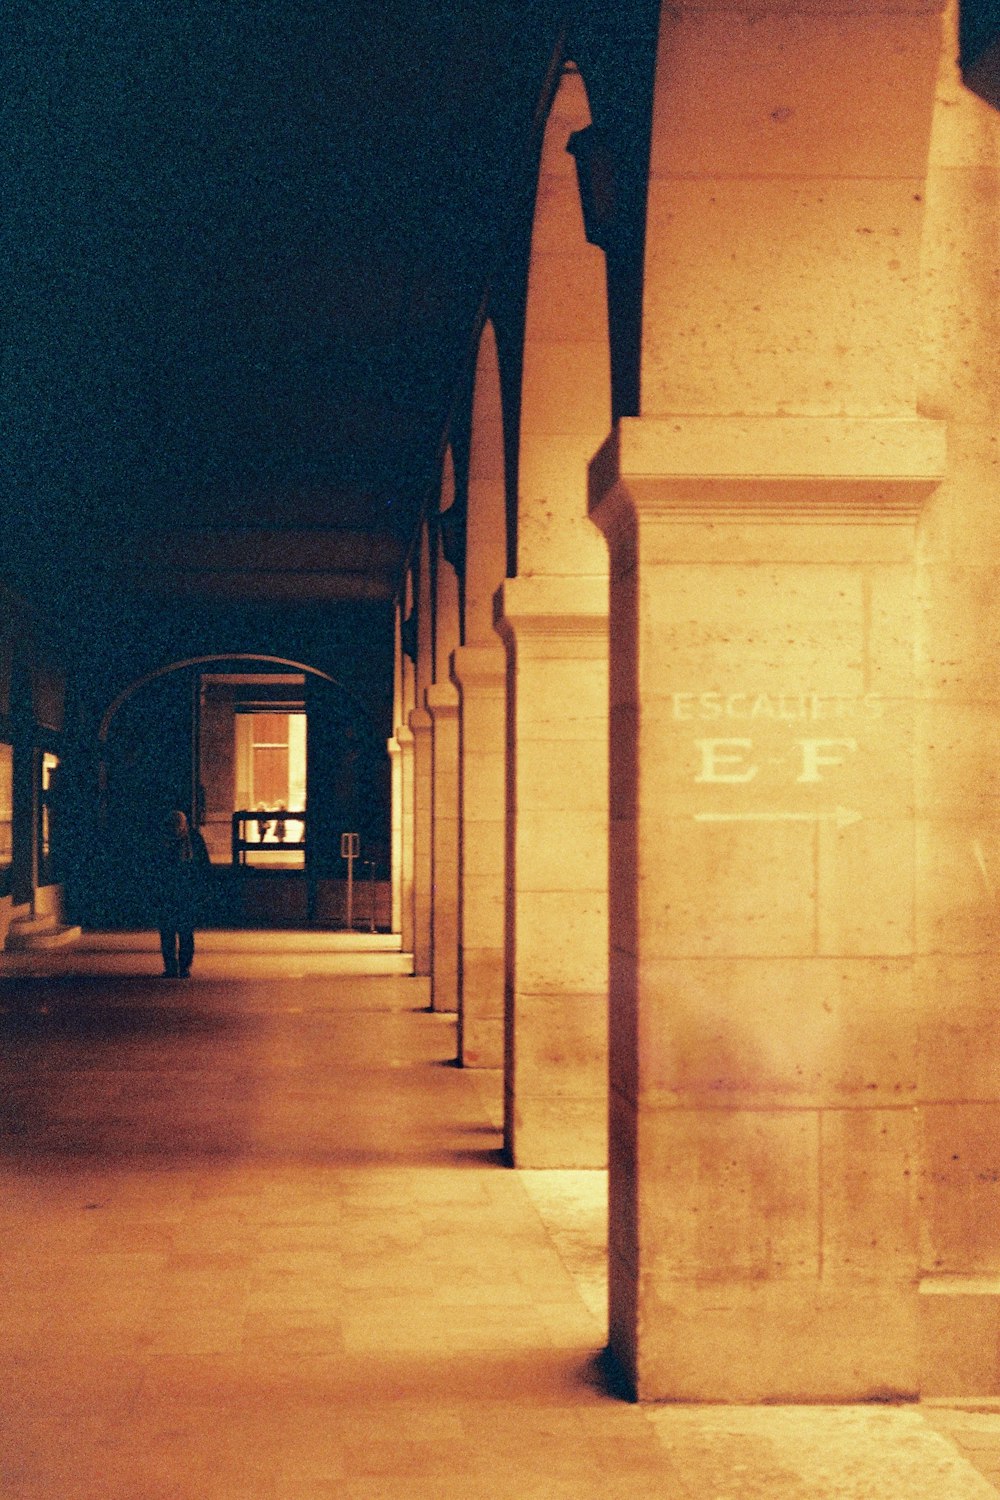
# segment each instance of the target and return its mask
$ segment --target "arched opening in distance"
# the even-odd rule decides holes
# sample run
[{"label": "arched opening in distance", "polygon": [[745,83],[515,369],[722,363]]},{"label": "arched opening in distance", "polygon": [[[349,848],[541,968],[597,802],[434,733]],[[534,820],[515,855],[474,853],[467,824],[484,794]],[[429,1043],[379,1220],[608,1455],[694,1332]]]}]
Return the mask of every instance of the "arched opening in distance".
[{"label": "arched opening in distance", "polygon": [[344,925],[347,918],[341,839],[345,833],[358,834],[358,866],[350,874],[368,877],[368,920],[379,927],[389,927],[389,774],[384,741],[359,698],[325,670],[286,657],[242,652],[205,654],[166,664],[133,680],[107,706],[97,730],[98,786],[93,860],[75,876],[83,911],[91,925],[142,926],[149,904],[151,847],[167,810],[181,808],[204,837],[213,868],[206,917],[218,925]]}]

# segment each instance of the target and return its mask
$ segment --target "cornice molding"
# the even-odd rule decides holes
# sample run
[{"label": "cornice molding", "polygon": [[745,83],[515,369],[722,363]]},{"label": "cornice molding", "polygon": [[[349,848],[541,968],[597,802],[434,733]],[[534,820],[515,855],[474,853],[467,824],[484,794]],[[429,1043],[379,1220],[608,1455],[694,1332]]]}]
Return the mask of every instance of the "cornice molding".
[{"label": "cornice molding", "polygon": [[825,524],[913,526],[926,500],[946,474],[946,428],[943,422],[919,418],[790,417],[674,417],[621,419],[592,461],[589,472],[589,514],[609,538],[628,517],[665,522]]},{"label": "cornice molding", "polygon": [[451,655],[451,679],[461,691],[466,692],[470,689],[497,689],[503,686],[506,678],[506,653],[498,635],[494,644],[465,645],[458,648]]},{"label": "cornice molding", "polygon": [[459,695],[457,687],[452,682],[440,682],[427,687],[425,694],[426,707],[433,720],[457,716],[459,705]]},{"label": "cornice molding", "polygon": [[608,625],[609,589],[607,576],[582,575],[572,576],[533,575],[506,580],[494,598],[494,626],[507,643],[532,637],[543,638],[565,637],[588,638],[606,638]]}]

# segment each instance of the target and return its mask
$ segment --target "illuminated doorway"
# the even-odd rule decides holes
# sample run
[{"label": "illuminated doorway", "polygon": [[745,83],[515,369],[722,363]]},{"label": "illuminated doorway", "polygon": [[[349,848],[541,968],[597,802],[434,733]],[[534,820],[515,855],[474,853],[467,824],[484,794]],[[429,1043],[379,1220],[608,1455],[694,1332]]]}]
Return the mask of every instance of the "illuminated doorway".
[{"label": "illuminated doorway", "polygon": [[256,672],[201,673],[197,716],[198,772],[201,829],[213,864],[234,864],[289,874],[301,874],[305,868],[308,720],[304,675],[296,673]]},{"label": "illuminated doorway", "polygon": [[237,709],[234,718],[235,740],[235,812],[254,811],[259,815],[245,823],[243,837],[256,847],[245,851],[245,863],[261,867],[300,869],[305,865],[304,837],[305,821],[292,815],[306,811],[306,715],[304,711],[250,710]]}]

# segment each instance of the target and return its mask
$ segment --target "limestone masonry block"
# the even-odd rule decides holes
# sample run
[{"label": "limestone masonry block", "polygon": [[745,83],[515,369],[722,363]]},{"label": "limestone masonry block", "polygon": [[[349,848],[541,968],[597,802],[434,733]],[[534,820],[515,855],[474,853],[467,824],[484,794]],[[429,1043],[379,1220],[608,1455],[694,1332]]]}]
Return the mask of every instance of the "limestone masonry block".
[{"label": "limestone masonry block", "polygon": [[918,1086],[920,1101],[943,1103],[962,1098],[987,1101],[1000,1099],[1000,1009],[997,1005],[997,955],[995,950],[969,955],[933,954],[916,960],[915,986],[918,1009]]},{"label": "limestone masonry block", "polygon": [[919,1301],[921,1356],[920,1390],[923,1397],[996,1397],[1000,1392],[1000,1283],[995,1279],[935,1277],[922,1281]]},{"label": "limestone masonry block", "polygon": [[923,1132],[922,1216],[924,1237],[923,1266],[931,1274],[1000,1274],[1000,1100],[994,1098],[987,1101],[947,1102],[925,1105],[922,1110]]},{"label": "limestone masonry block", "polygon": [[732,1282],[721,1296],[717,1286],[665,1283],[652,1289],[646,1302],[638,1350],[636,1382],[640,1399],[730,1402],[831,1402],[913,1398],[919,1389],[920,1368],[918,1298],[914,1284],[848,1285],[808,1279]]},{"label": "limestone masonry block", "polygon": [[815,1276],[819,1269],[819,1115],[811,1111],[782,1112],[663,1109],[646,1108],[640,1130],[640,1153],[661,1187],[657,1195],[644,1203],[641,1216],[643,1243],[650,1275],[658,1283],[679,1279],[704,1283]]},{"label": "limestone masonry block", "polygon": [[820,1117],[821,1140],[822,1250],[823,1277],[828,1281],[902,1282],[916,1277],[918,1262],[918,1194],[920,1187],[920,1133],[918,1111],[912,1106],[893,1109],[826,1110]]},{"label": "limestone masonry block", "polygon": [[657,338],[645,337],[642,384],[644,409],[650,412],[906,415],[914,409],[918,332],[912,310],[916,295],[923,194],[922,177],[907,180],[819,179],[814,181],[662,179],[650,185],[646,307]]},{"label": "limestone masonry block", "polygon": [[649,819],[642,821],[639,851],[640,906],[639,921],[644,950],[649,956],[803,955],[815,952],[816,830],[811,824],[790,822],[696,824],[692,819]]},{"label": "limestone masonry block", "polygon": [[507,1136],[514,1165],[538,1169],[558,1169],[603,1168],[607,1162],[607,1118],[606,1093],[589,1099],[526,1096],[515,1101],[508,1096],[509,1121]]},{"label": "limestone masonry block", "polygon": [[555,994],[518,993],[516,1000],[518,1022],[515,1063],[518,1095],[545,1093],[550,1097],[600,1099],[606,1091],[607,1053],[607,1022],[606,991],[573,995],[561,991]]},{"label": "limestone masonry block", "polygon": [[979,566],[957,567],[938,564],[922,566],[917,575],[917,630],[916,653],[917,669],[923,690],[934,697],[955,701],[997,701],[1000,697],[1000,653],[996,652],[990,630],[982,627],[993,621],[1000,582],[1000,568],[984,557]]},{"label": "limestone masonry block", "polygon": [[916,888],[915,935],[916,951],[923,954],[938,952],[955,954],[997,951],[998,933],[995,875],[998,841],[991,825],[984,828],[981,815],[968,819],[919,819],[916,826],[916,865],[921,875]]},{"label": "limestone masonry block", "polygon": [[[939,29],[919,12],[895,18],[888,47],[884,17],[852,4],[852,14],[767,13],[768,7],[674,7],[675,23],[665,29],[661,63],[664,91],[670,102],[669,151],[654,160],[652,172],[706,175],[756,174],[870,177],[883,175],[887,161],[900,175],[923,176],[927,152],[927,121],[909,108],[912,86],[931,87],[938,61]],[[721,129],[716,106],[720,96],[727,99],[725,128]]]},{"label": "limestone masonry block", "polygon": [[531,891],[519,902],[514,929],[519,987],[527,991],[556,988],[572,993],[607,990],[607,892],[566,889],[560,891]]},{"label": "limestone masonry block", "polygon": [[817,949],[825,954],[904,955],[914,951],[914,833],[912,817],[900,816],[894,820],[870,818],[846,828],[838,828],[832,819],[818,824]]},{"label": "limestone masonry block", "polygon": [[[860,698],[864,690],[863,584],[856,571],[844,568],[748,567],[732,564],[723,568],[679,567],[671,573],[669,589],[648,584],[641,594],[640,685],[644,696],[668,696],[674,691],[730,690],[756,695],[807,691]],[[664,653],[669,655],[675,683],[663,682],[657,671]]]},{"label": "limestone masonry block", "polygon": [[643,1098],[651,1102],[741,1108],[912,1107],[917,1097],[917,1028],[911,964],[904,960],[830,959],[707,959],[644,961],[641,973],[642,1000],[633,1063]]}]

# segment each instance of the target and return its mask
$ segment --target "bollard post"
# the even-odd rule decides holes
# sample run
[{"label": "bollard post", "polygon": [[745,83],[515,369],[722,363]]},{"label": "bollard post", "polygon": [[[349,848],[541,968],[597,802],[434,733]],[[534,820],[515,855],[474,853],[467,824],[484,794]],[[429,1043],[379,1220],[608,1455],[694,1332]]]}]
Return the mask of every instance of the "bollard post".
[{"label": "bollard post", "polygon": [[347,882],[347,904],[346,925],[348,930],[353,930],[353,868],[354,860],[359,856],[359,835],[355,832],[341,834],[341,857],[347,860],[348,869]]}]

